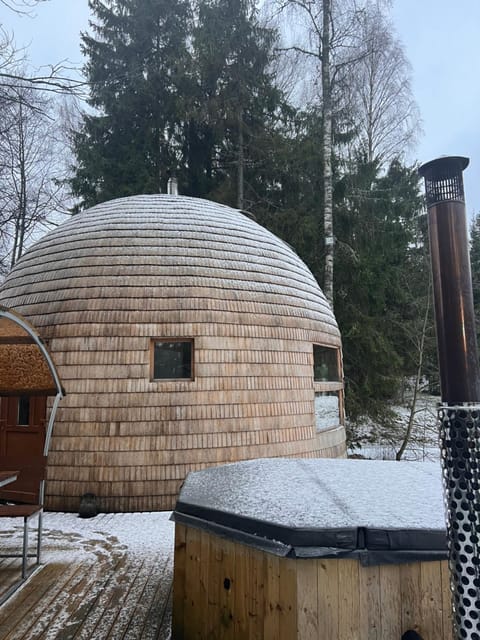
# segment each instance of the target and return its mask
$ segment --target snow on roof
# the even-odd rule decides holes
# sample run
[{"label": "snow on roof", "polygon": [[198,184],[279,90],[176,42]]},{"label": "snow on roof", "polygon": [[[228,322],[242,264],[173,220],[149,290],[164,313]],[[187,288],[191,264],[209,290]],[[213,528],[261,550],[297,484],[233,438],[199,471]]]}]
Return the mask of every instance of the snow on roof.
[{"label": "snow on roof", "polygon": [[150,298],[154,288],[167,297],[192,297],[192,289],[211,288],[232,291],[232,299],[268,303],[271,314],[276,306],[288,306],[292,315],[321,321],[333,333],[339,333],[331,309],[311,272],[294,251],[272,233],[237,210],[220,204],[196,198],[156,194],[126,197],[100,204],[73,217],[45,236],[25,253],[2,285],[1,298],[11,306],[35,305],[39,299],[46,300],[55,307],[58,296],[69,299],[68,291],[81,291],[83,297],[106,300],[120,296],[116,287],[137,288],[137,297]]}]

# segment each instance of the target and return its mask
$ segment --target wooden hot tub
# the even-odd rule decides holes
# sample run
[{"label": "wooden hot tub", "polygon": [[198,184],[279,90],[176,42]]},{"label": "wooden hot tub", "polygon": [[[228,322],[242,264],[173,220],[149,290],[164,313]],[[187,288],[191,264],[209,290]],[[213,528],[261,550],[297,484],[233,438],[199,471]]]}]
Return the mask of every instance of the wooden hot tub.
[{"label": "wooden hot tub", "polygon": [[409,463],[357,460],[308,460],[262,459],[212,468],[188,474],[173,515],[176,525],[173,618],[173,640],[199,638],[337,640],[400,640],[407,631],[416,631],[423,640],[452,640],[450,592],[440,465],[432,463]]}]

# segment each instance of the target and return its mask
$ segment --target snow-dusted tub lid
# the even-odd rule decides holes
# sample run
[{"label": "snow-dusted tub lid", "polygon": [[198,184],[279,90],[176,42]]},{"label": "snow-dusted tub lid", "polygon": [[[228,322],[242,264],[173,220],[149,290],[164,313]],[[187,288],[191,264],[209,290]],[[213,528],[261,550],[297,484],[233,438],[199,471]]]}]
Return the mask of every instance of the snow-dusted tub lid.
[{"label": "snow-dusted tub lid", "polygon": [[206,530],[265,550],[278,555],[293,557],[356,557],[364,564],[395,563],[447,558],[445,523],[440,464],[427,463],[334,459],[276,459],[254,460],[210,468],[189,474],[182,488],[172,517],[176,522]]}]

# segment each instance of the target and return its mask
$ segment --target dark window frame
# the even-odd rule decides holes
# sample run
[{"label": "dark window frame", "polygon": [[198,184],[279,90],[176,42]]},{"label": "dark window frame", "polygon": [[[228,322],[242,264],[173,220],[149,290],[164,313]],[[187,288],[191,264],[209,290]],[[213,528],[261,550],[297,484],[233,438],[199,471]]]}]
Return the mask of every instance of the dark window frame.
[{"label": "dark window frame", "polygon": [[[341,377],[340,373],[341,369],[340,356],[340,351],[338,347],[333,347],[316,343],[314,343],[312,351],[313,357],[313,374],[314,382],[341,382]],[[323,362],[319,362],[319,352],[323,352],[328,355]],[[324,371],[323,376],[318,370],[323,367]],[[332,369],[335,369],[334,374],[332,374]]]},{"label": "dark window frame", "polygon": [[[152,338],[150,341],[150,382],[177,381],[193,381],[195,373],[194,344],[194,339],[185,337],[180,338],[174,337],[176,338],[167,337],[169,338]],[[175,344],[180,343],[184,344],[186,343],[190,345],[190,368],[189,375],[179,376],[166,376],[156,377],[155,374],[157,373],[155,365],[155,349],[157,344],[163,344]]]}]

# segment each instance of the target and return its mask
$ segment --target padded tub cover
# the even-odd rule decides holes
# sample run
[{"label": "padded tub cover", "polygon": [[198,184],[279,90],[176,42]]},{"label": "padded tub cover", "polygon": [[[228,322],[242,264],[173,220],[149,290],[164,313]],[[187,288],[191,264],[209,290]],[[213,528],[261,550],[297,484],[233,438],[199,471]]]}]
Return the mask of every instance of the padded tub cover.
[{"label": "padded tub cover", "polygon": [[189,474],[183,486],[172,517],[177,522],[207,530],[266,550],[279,555],[294,557],[357,557],[365,564],[395,563],[447,558],[445,520],[440,463],[427,463],[334,459],[278,459],[260,459],[211,468]]}]

